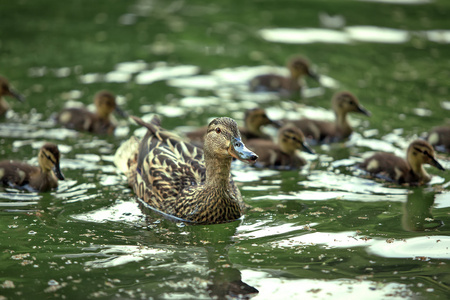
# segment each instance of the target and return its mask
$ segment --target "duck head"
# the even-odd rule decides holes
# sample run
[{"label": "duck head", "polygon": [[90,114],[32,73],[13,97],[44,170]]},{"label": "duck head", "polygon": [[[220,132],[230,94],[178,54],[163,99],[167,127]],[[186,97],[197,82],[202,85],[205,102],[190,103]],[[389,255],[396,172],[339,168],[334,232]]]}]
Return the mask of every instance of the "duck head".
[{"label": "duck head", "polygon": [[95,95],[94,102],[96,107],[97,113],[101,118],[107,119],[114,111],[118,113],[121,117],[126,117],[126,113],[122,111],[116,103],[116,99],[115,95],[108,91],[100,91]]},{"label": "duck head", "polygon": [[332,99],[332,106],[334,111],[338,114],[345,114],[349,112],[355,112],[363,114],[369,116],[372,114],[367,110],[360,104],[358,99],[355,95],[350,92],[345,91],[343,92],[339,92],[334,95]]},{"label": "duck head", "polygon": [[425,164],[428,164],[435,167],[440,170],[445,171],[441,164],[436,160],[435,156],[435,152],[432,146],[427,142],[423,140],[415,140],[409,145],[407,152],[407,159],[411,167],[418,166]]},{"label": "duck head", "polygon": [[283,127],[279,130],[278,137],[278,143],[282,151],[289,154],[293,153],[297,150],[304,151],[311,154],[315,153],[308,145],[305,140],[305,137],[303,133],[300,129],[293,125],[288,124]]},{"label": "duck head", "polygon": [[7,79],[4,77],[0,76],[0,98],[3,96],[9,96],[13,97],[22,102],[26,101],[25,100],[25,98],[20,94],[11,88],[9,83]]},{"label": "duck head", "polygon": [[300,78],[304,76],[308,76],[317,81],[319,81],[319,76],[311,70],[311,68],[309,62],[305,58],[301,57],[293,57],[288,63],[288,68],[293,78]]},{"label": "duck head", "polygon": [[249,163],[254,163],[258,157],[255,153],[246,148],[244,144],[241,140],[240,132],[239,132],[237,124],[233,119],[225,117],[213,119],[208,126],[207,133],[205,138],[204,151],[206,157],[214,157],[222,159],[229,158],[234,158]]},{"label": "duck head", "polygon": [[46,143],[40,150],[38,157],[40,167],[43,172],[48,172],[52,170],[58,179],[63,180],[65,179],[60,169],[60,153],[57,146],[51,143]]}]

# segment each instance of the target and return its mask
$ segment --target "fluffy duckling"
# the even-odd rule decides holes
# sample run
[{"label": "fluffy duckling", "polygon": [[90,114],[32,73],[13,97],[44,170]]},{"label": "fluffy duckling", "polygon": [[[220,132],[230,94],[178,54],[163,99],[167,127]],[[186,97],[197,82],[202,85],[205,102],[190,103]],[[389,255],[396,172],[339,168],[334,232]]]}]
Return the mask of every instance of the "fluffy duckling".
[{"label": "fluffy duckling", "polygon": [[409,146],[407,150],[407,158],[406,160],[390,153],[381,152],[373,155],[360,164],[360,167],[371,174],[396,182],[400,184],[407,183],[415,185],[419,185],[431,181],[431,176],[426,171],[423,166],[423,164],[429,164],[440,170],[445,170],[435,158],[435,153],[431,145],[427,142],[423,140],[414,140]]},{"label": "fluffy duckling", "polygon": [[450,126],[440,126],[438,127],[434,127],[428,134],[427,141],[437,150],[443,152],[450,152]]},{"label": "fluffy duckling", "polygon": [[302,87],[301,79],[306,75],[312,78],[317,81],[319,81],[319,76],[312,71],[309,62],[305,58],[301,57],[295,57],[289,61],[287,66],[291,75],[288,77],[286,77],[274,74],[266,74],[257,76],[250,81],[250,90],[252,91],[279,92],[285,94],[289,94],[295,92],[300,91]]},{"label": "fluffy duckling", "polygon": [[111,119],[111,115],[114,111],[118,112],[121,116],[125,116],[124,114],[116,104],[115,95],[108,91],[100,91],[95,96],[94,101],[96,108],[96,112],[93,113],[84,108],[68,108],[61,111],[56,118],[57,122],[67,128],[99,134],[113,134],[116,127],[116,125]]},{"label": "fluffy duckling", "polygon": [[335,93],[332,99],[332,107],[335,114],[335,122],[330,122],[305,118],[295,121],[287,120],[293,123],[299,128],[300,128],[307,138],[318,143],[327,143],[336,142],[349,137],[353,131],[347,119],[347,114],[350,112],[357,112],[369,116],[372,114],[364,108],[359,102],[358,98],[353,93],[346,91]]},{"label": "fluffy duckling", "polygon": [[0,116],[2,116],[6,114],[6,113],[10,108],[9,104],[8,103],[4,98],[4,96],[9,96],[13,97],[22,102],[26,99],[25,98],[17,92],[11,88],[9,83],[7,79],[5,77],[1,76],[0,77]]},{"label": "fluffy duckling", "polygon": [[132,117],[138,124],[147,128],[148,132],[141,141],[134,137],[123,144],[115,154],[115,164],[126,174],[130,185],[138,197],[158,212],[186,222],[209,224],[229,222],[240,218],[245,207],[242,197],[230,174],[231,164],[233,158],[252,164],[259,156],[247,149],[243,143],[236,123],[233,119],[224,117],[215,119],[209,122],[203,150],[189,143],[184,142],[179,136],[158,126],[156,122],[147,123],[136,117]]},{"label": "fluffy duckling", "polygon": [[300,129],[289,123],[281,128],[278,133],[278,145],[269,140],[255,139],[246,142],[247,146],[259,156],[258,162],[255,164],[258,166],[279,169],[295,169],[300,168],[306,164],[306,160],[303,158],[296,155],[296,150],[301,150],[314,155],[314,151],[306,144],[304,136]]},{"label": "fluffy duckling", "polygon": [[5,160],[0,162],[0,180],[3,185],[12,187],[29,189],[35,191],[45,192],[58,187],[58,179],[64,180],[64,177],[60,169],[60,153],[57,146],[51,143],[47,143],[41,147],[38,156],[39,167],[34,166],[18,161]]},{"label": "fluffy duckling", "polygon": [[[243,141],[257,138],[262,139],[271,139],[270,136],[262,132],[262,127],[268,125],[272,125],[278,128],[280,127],[280,123],[277,121],[271,120],[267,115],[264,109],[260,108],[255,108],[253,109],[249,109],[245,112],[244,121],[244,127],[238,127]],[[186,135],[190,141],[201,146],[203,145],[205,136],[207,131],[207,127],[202,127],[202,128],[186,133]]]}]

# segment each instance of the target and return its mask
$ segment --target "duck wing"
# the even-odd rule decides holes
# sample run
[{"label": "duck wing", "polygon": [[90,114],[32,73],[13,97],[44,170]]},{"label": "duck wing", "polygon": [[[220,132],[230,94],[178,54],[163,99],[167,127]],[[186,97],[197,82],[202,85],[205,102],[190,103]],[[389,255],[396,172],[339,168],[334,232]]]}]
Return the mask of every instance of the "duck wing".
[{"label": "duck wing", "polygon": [[135,191],[139,197],[152,206],[160,210],[171,213],[175,205],[180,194],[185,194],[187,190],[191,190],[200,185],[206,180],[206,170],[204,162],[203,150],[189,143],[184,142],[178,135],[162,128],[154,122],[147,123],[136,117],[132,117],[138,124],[147,128],[148,132],[139,145],[136,170],[136,180],[134,184]]}]

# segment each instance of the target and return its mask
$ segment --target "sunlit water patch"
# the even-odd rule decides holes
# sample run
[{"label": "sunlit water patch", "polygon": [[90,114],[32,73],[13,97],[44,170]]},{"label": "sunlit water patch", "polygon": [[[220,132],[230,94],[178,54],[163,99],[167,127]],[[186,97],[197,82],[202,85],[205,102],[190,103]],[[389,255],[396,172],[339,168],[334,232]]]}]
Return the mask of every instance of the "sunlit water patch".
[{"label": "sunlit water patch", "polygon": [[387,299],[403,299],[414,296],[414,293],[407,285],[393,282],[389,283],[383,283],[367,280],[343,279],[324,280],[316,279],[295,279],[279,277],[265,271],[243,270],[242,273],[243,280],[259,290],[259,294],[252,299],[258,300],[266,299],[270,300],[274,298],[285,299],[361,299],[362,295],[366,299],[370,300]]},{"label": "sunlit water patch", "polygon": [[127,201],[119,200],[111,206],[105,207],[89,212],[72,216],[73,219],[81,221],[99,223],[113,222],[124,223],[130,224],[134,226],[140,225],[145,226],[145,217],[140,209],[137,201],[132,199]]},{"label": "sunlit water patch", "polygon": [[365,25],[358,26],[349,26],[345,27],[341,30],[337,29],[311,28],[279,28],[263,29],[258,32],[262,38],[270,42],[286,43],[291,44],[300,44],[321,43],[348,44],[356,42],[375,43],[398,44],[406,43],[410,41],[412,36],[416,36],[423,37],[433,42],[444,43],[450,43],[450,31],[446,30],[414,31]]},{"label": "sunlit water patch", "polygon": [[339,248],[363,247],[371,254],[383,257],[394,258],[414,258],[423,257],[439,259],[450,259],[450,237],[444,236],[427,236],[402,239],[385,239],[363,236],[356,232],[340,232],[336,233],[328,232],[318,232],[308,233],[298,236],[292,237],[279,241],[271,242],[272,247],[277,247],[286,248],[302,246],[307,247],[319,245],[323,245],[326,249]]}]

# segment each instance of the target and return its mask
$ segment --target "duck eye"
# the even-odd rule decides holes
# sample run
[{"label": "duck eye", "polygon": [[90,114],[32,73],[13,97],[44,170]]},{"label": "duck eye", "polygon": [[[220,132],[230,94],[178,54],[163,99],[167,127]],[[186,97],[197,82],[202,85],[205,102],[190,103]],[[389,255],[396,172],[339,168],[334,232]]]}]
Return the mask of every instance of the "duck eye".
[{"label": "duck eye", "polygon": [[217,134],[218,132],[218,134],[221,133],[221,130],[218,126],[215,130]]}]

